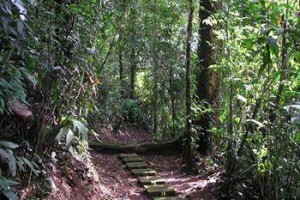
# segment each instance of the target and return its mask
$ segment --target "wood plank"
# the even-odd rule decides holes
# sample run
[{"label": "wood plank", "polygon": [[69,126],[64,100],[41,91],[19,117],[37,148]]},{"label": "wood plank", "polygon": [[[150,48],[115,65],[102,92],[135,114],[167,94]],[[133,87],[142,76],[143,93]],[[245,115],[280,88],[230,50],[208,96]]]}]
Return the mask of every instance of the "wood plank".
[{"label": "wood plank", "polygon": [[175,190],[171,186],[165,185],[151,185],[149,186],[145,186],[146,190],[150,196],[155,197],[162,197],[175,196],[176,194]]},{"label": "wood plank", "polygon": [[125,157],[121,159],[126,163],[133,162],[138,162],[143,161],[143,158],[139,157]]},{"label": "wood plank", "polygon": [[126,158],[139,157],[136,153],[123,153],[118,156],[121,158]]},{"label": "wood plank", "polygon": [[154,176],[156,175],[156,171],[148,168],[144,169],[131,169],[131,172],[136,176]]},{"label": "wood plank", "polygon": [[149,167],[147,163],[143,161],[144,162],[132,162],[126,163],[126,166],[130,169],[144,169]]},{"label": "wood plank", "polygon": [[182,197],[154,197],[153,200],[188,200],[186,198]]},{"label": "wood plank", "polygon": [[143,177],[138,177],[139,182],[144,186],[147,185],[158,185],[165,184],[165,180],[162,177],[158,176],[147,176]]}]

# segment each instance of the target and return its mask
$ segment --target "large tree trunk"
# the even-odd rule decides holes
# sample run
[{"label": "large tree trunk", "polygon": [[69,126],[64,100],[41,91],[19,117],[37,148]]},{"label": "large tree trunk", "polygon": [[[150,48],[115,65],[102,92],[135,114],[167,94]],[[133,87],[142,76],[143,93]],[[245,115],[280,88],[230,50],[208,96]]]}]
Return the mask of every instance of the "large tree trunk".
[{"label": "large tree trunk", "polygon": [[[208,68],[215,63],[216,59],[216,51],[215,44],[216,40],[215,35],[213,32],[213,27],[204,22],[212,15],[215,14],[217,10],[217,5],[211,0],[199,0],[200,7],[199,12],[199,32],[200,40],[198,44],[198,58],[199,62],[200,72],[197,77],[197,95],[199,99],[202,103],[205,102],[205,106],[209,107],[210,106],[216,108],[218,104],[217,99],[219,87],[219,73]],[[212,114],[204,113],[200,118],[195,120],[195,124],[198,128],[198,138],[199,152],[204,155],[208,155],[211,150],[211,143],[212,138],[209,132],[210,127],[216,120],[216,115]]]}]

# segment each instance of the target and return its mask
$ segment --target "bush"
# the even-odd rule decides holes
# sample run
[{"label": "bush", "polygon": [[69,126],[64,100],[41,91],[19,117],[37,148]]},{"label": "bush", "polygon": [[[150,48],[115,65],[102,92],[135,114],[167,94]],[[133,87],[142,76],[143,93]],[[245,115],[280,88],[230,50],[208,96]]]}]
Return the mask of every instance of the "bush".
[{"label": "bush", "polygon": [[127,120],[128,121],[132,123],[137,122],[139,122],[138,123],[143,121],[143,116],[141,108],[139,106],[137,101],[132,99],[124,99],[121,106],[122,114]]}]

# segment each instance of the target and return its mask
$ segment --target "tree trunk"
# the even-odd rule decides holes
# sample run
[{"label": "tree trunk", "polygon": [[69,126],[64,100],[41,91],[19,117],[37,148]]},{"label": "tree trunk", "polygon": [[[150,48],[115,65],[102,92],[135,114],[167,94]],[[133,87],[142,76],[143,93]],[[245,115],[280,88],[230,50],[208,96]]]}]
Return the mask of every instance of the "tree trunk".
[{"label": "tree trunk", "polygon": [[[217,99],[219,87],[219,73],[208,68],[215,63],[216,58],[216,49],[214,46],[216,40],[215,35],[213,32],[213,27],[204,21],[217,12],[217,5],[211,0],[199,0],[200,7],[199,12],[199,19],[200,19],[198,32],[200,37],[200,40],[198,44],[198,58],[199,62],[200,72],[197,77],[197,95],[199,99],[202,103],[205,103],[205,107],[209,108],[210,107],[216,108],[218,105]],[[216,113],[212,115],[205,112],[200,119],[196,119],[194,123],[198,128],[198,138],[199,152],[204,155],[208,155],[211,150],[211,142],[212,138],[209,130],[212,124],[217,121]]]},{"label": "tree trunk", "polygon": [[170,86],[170,90],[171,104],[172,120],[172,137],[175,137],[175,124],[176,116],[175,103],[174,86],[174,72],[173,67],[171,67],[169,76]]},{"label": "tree trunk", "polygon": [[120,99],[122,100],[124,97],[124,68],[123,61],[122,48],[123,47],[119,46],[119,71],[120,87]]},{"label": "tree trunk", "polygon": [[136,59],[135,56],[136,58],[135,52],[135,48],[133,45],[131,53],[131,58],[130,63],[131,61],[130,77],[130,99],[135,99],[135,86],[136,72],[137,64],[135,60]]},{"label": "tree trunk", "polygon": [[193,23],[192,25],[194,8],[193,4],[193,0],[189,0],[189,8],[188,25],[187,29],[186,48],[186,127],[187,139],[184,150],[184,157],[186,161],[186,168],[188,169],[192,169],[193,167],[193,158],[194,160],[192,153],[192,132],[191,111],[191,61],[191,45],[192,35]]},{"label": "tree trunk", "polygon": [[[157,112],[158,108],[157,109],[158,103],[158,90],[157,92],[158,84],[158,63],[157,44],[157,18],[155,18],[154,28],[153,47],[153,53],[152,53],[154,65],[153,78],[154,78],[153,95],[153,133],[156,140],[157,138],[158,120]],[[154,0],[154,7],[155,17],[157,14],[157,0]]]}]

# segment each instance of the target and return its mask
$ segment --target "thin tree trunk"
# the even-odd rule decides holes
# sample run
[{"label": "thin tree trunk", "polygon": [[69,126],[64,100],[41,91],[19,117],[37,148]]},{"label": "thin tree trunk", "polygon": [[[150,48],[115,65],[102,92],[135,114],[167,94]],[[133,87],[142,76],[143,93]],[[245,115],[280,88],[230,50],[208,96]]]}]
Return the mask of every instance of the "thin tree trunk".
[{"label": "thin tree trunk", "polygon": [[193,166],[192,145],[192,132],[191,107],[191,45],[192,35],[193,23],[192,25],[194,8],[193,4],[193,0],[189,0],[189,11],[188,22],[186,44],[186,65],[185,63],[186,71],[186,124],[187,140],[184,150],[185,148],[185,154],[184,156],[186,160],[187,168],[187,169],[191,169]]},{"label": "thin tree trunk", "polygon": [[[153,97],[153,133],[155,137],[156,140],[157,138],[158,120],[157,111],[158,93],[157,89],[158,85],[158,67],[157,43],[157,20],[156,18],[154,25],[154,30],[153,53],[154,69],[153,74],[154,78]],[[154,8],[155,16],[157,13],[157,0],[154,0]]]},{"label": "thin tree trunk", "polygon": [[101,73],[105,66],[108,60],[108,59],[112,52],[113,47],[115,43],[115,36],[110,44],[109,49],[104,59],[104,60],[101,64],[98,70],[98,73]]},{"label": "thin tree trunk", "polygon": [[131,58],[130,63],[131,61],[130,76],[130,99],[135,99],[135,87],[136,71],[137,65],[135,59],[136,59],[135,56],[136,58],[135,51],[135,47],[132,47],[131,54]]},{"label": "thin tree trunk", "polygon": [[[233,144],[232,140],[228,139],[228,145],[226,151],[226,155],[225,172],[227,180],[226,179],[227,187],[227,195],[229,198],[231,193],[232,194],[234,186],[234,181],[232,177],[233,171],[234,173],[235,161],[235,157],[233,149]],[[234,89],[233,83],[231,80],[229,84],[229,88],[228,93],[229,91],[228,100],[228,108],[227,129],[227,133],[230,139],[233,134],[233,109]],[[227,43],[230,37],[230,36],[228,24],[227,23],[225,24],[226,28],[227,39]],[[231,55],[230,48],[228,48],[226,58],[229,62],[231,59]],[[232,76],[232,71],[230,67],[229,67],[227,76],[230,77]]]},{"label": "thin tree trunk", "polygon": [[120,87],[120,99],[122,100],[124,97],[124,71],[123,58],[121,46],[119,48],[119,71]]},{"label": "thin tree trunk", "polygon": [[170,89],[171,105],[172,121],[172,136],[174,139],[175,135],[175,124],[176,116],[175,103],[174,86],[174,76],[173,67],[171,67],[169,77],[170,85]]},{"label": "thin tree trunk", "polygon": [[[279,85],[278,87],[278,91],[276,95],[276,98],[274,102],[275,107],[274,108],[270,115],[270,121],[273,122],[276,120],[276,111],[280,106],[280,102],[281,98],[284,88],[284,82],[286,79],[286,71],[288,67],[288,58],[287,54],[288,54],[287,42],[287,38],[286,34],[283,34],[282,39],[282,43],[281,60],[280,64],[279,69],[281,73]],[[282,18],[283,22],[282,29],[283,27],[283,33],[285,33],[288,27],[286,18],[288,17],[288,10],[287,10],[285,16],[283,14]],[[287,0],[287,6],[289,3],[289,1]]]}]

